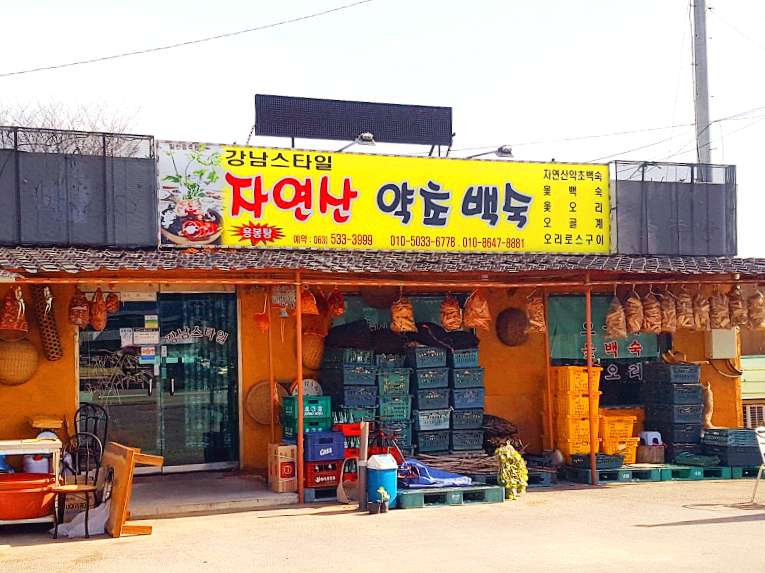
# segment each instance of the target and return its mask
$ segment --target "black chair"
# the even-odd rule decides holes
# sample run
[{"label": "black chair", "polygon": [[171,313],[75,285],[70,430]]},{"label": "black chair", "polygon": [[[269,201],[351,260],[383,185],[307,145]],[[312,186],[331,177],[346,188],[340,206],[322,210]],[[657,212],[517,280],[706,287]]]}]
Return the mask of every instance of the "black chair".
[{"label": "black chair", "polygon": [[61,483],[57,484],[51,491],[55,494],[54,509],[54,531],[53,538],[57,539],[58,527],[63,520],[67,494],[85,496],[85,537],[89,538],[88,520],[91,493],[95,501],[96,496],[98,477],[103,450],[102,442],[95,434],[84,432],[78,432],[68,440],[63,448],[61,458],[62,462]]},{"label": "black chair", "polygon": [[105,447],[107,443],[108,431],[108,415],[105,409],[100,406],[90,403],[82,403],[75,415],[75,427],[77,433],[90,433],[98,437],[102,445]]}]

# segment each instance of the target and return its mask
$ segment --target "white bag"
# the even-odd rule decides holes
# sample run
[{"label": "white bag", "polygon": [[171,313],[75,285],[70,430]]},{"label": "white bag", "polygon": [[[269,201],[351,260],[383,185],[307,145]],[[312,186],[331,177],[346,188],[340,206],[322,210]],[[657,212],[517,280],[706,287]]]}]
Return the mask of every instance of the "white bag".
[{"label": "white bag", "polygon": [[[91,536],[105,533],[105,526],[109,516],[110,504],[109,500],[88,512],[88,517],[89,535]],[[59,533],[70,538],[85,537],[85,513],[84,511],[77,514],[71,522],[60,524],[58,528]]]}]

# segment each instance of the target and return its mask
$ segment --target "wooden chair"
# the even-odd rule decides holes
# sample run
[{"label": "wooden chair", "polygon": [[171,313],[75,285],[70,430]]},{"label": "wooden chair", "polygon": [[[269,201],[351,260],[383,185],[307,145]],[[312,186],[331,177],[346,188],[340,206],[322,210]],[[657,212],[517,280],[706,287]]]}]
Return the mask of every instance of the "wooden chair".
[{"label": "wooden chair", "polygon": [[89,403],[82,403],[80,407],[75,414],[75,431],[78,433],[90,433],[95,435],[104,447],[108,442],[108,415],[105,409],[95,404]]},{"label": "wooden chair", "polygon": [[63,468],[61,475],[62,482],[54,487],[51,491],[55,494],[54,511],[54,530],[53,539],[57,538],[59,524],[63,521],[67,495],[78,495],[85,498],[85,537],[89,538],[88,520],[91,494],[95,502],[101,460],[103,453],[103,446],[100,440],[96,435],[86,432],[78,432],[68,440],[63,449],[61,457]]},{"label": "wooden chair", "polygon": [[765,470],[765,426],[762,426],[755,429],[758,444],[760,452],[761,464],[758,471],[752,496],[751,503],[754,503],[758,485],[762,475]]}]

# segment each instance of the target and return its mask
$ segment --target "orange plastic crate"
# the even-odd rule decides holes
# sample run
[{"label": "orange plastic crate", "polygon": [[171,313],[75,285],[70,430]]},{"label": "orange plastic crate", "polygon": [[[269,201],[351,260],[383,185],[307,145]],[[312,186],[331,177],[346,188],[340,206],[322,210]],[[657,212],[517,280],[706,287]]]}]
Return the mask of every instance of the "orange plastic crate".
[{"label": "orange plastic crate", "polygon": [[624,440],[602,440],[601,445],[601,452],[610,455],[619,454],[625,457],[624,464],[635,464],[637,448],[639,444],[640,438],[629,438]]},{"label": "orange plastic crate", "polygon": [[[569,393],[560,393],[555,398],[555,403],[554,414],[561,416],[569,416],[583,418],[589,416],[590,408],[589,396]],[[601,392],[597,392],[594,397],[594,408],[598,411],[600,396]]]},{"label": "orange plastic crate", "polygon": [[[551,367],[553,392],[569,392],[577,394],[585,394],[589,392],[589,386],[587,376],[587,368],[575,366],[564,366],[560,367]],[[602,367],[592,367],[593,374],[592,376],[595,390],[599,389],[599,383]]]},{"label": "orange plastic crate", "polygon": [[637,420],[636,416],[601,416],[599,423],[599,437],[605,440],[626,440],[633,437],[634,426]]}]

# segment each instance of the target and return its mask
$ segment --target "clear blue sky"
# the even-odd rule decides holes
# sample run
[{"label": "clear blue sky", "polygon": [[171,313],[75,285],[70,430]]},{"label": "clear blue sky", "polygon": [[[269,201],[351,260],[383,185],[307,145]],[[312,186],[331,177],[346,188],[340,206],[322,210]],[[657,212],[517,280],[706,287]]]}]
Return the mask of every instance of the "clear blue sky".
[{"label": "clear blue sky", "polygon": [[[452,107],[456,134],[453,156],[461,157],[504,144],[512,145],[516,160],[584,162],[613,159],[694,161],[690,32],[688,0],[495,1],[377,0],[313,19],[200,44],[80,66],[0,78],[0,103],[50,98],[71,103],[107,102],[112,109],[140,110],[135,131],[166,139],[243,144],[254,121],[253,95],[259,93]],[[354,0],[206,2],[191,0],[116,1],[112,2],[39,0],[35,2],[7,2],[3,8],[5,57],[0,61],[0,74],[151,48],[258,27],[349,4]],[[708,17],[711,119],[720,119],[765,106],[765,0],[716,0]],[[712,125],[713,161],[739,166],[739,253],[743,256],[765,256],[765,242],[759,235],[765,202],[758,173],[765,123],[765,109]],[[425,152],[423,147],[379,145],[372,152],[409,154]],[[286,146],[285,139],[253,138],[252,145]],[[299,147],[335,149],[338,143],[298,141]],[[619,132],[636,132],[618,136],[561,141],[556,140]],[[675,129],[636,131],[671,126]]]}]

